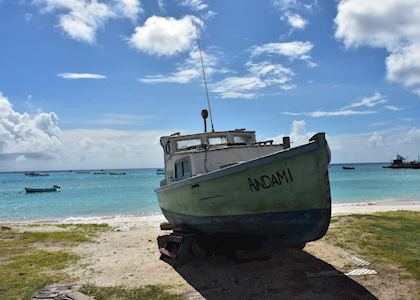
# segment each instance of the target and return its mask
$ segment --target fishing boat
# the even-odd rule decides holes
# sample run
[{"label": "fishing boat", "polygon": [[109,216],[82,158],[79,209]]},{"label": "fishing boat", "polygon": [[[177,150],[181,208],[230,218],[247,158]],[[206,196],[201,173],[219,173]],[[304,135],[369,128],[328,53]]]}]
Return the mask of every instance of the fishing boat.
[{"label": "fishing boat", "polygon": [[240,130],[207,132],[185,135],[179,134],[161,137],[160,141],[164,152],[165,176],[156,192],[161,210],[171,224],[179,225],[200,233],[215,235],[233,234],[244,235],[256,235],[274,237],[290,243],[301,244],[321,238],[326,232],[330,223],[331,203],[328,167],[330,160],[330,152],[324,133],[315,134],[305,145],[290,148],[290,139],[284,136],[282,144],[276,144],[271,141],[256,142],[255,131]]},{"label": "fishing boat", "polygon": [[[331,202],[328,166],[331,157],[329,148],[324,133],[318,133],[311,137],[306,144],[290,148],[290,137],[283,137],[282,143],[275,143],[271,140],[257,142],[255,131],[240,129],[225,131],[215,131],[207,86],[205,71],[197,27],[192,18],[196,29],[198,46],[208,107],[201,112],[204,124],[204,131],[196,134],[182,134],[178,132],[168,136],[161,137],[160,141],[164,154],[164,167],[165,177],[160,183],[160,187],[155,190],[161,210],[169,222],[167,228],[175,228],[172,234],[157,238],[162,259],[174,265],[182,264],[194,239],[188,232],[193,232],[193,236],[220,237],[224,241],[234,237],[266,237],[288,245],[297,245],[300,249],[306,242],[319,239],[324,236],[328,229],[331,216]],[[207,131],[207,119],[210,115],[211,131]]]},{"label": "fishing boat", "polygon": [[354,170],[355,168],[356,167],[342,166],[342,169],[345,170]]},{"label": "fishing boat", "polygon": [[34,193],[51,192],[56,192],[60,190],[60,187],[56,185],[55,185],[50,188],[31,188],[25,187],[26,194],[27,193]]}]

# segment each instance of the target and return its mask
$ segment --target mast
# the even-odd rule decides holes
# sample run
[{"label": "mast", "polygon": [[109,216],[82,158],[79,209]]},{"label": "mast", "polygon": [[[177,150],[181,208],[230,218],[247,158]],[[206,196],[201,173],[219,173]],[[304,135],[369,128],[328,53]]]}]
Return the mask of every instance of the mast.
[{"label": "mast", "polygon": [[203,78],[208,106],[209,111],[210,119],[211,124],[212,132],[215,132],[213,122],[212,113],[209,96],[205,71],[202,54],[201,46],[199,37],[199,33],[197,25],[194,20],[192,16],[191,19],[196,31],[196,37],[199,51]]}]

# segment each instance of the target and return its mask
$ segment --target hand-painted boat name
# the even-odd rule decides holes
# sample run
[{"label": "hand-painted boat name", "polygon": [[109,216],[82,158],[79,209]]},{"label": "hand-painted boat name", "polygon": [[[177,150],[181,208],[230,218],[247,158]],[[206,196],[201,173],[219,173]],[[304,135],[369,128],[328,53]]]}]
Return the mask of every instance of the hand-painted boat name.
[{"label": "hand-painted boat name", "polygon": [[281,184],[286,183],[293,182],[293,177],[291,172],[289,168],[285,169],[287,170],[278,171],[275,173],[268,175],[263,175],[258,178],[250,178],[249,176],[248,180],[249,186],[251,191],[258,191],[262,188],[263,190],[267,189],[272,188],[277,185],[278,186],[283,185]]}]

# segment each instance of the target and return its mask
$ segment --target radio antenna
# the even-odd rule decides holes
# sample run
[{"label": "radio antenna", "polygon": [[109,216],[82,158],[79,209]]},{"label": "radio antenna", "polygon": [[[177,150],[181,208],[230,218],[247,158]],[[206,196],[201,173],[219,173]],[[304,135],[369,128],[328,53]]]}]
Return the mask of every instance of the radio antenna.
[{"label": "radio antenna", "polygon": [[205,88],[206,95],[208,106],[209,111],[210,119],[211,124],[212,132],[215,132],[213,122],[212,113],[209,96],[205,71],[203,60],[202,52],[201,47],[199,36],[199,33],[197,25],[192,16],[191,19],[196,31],[196,37],[199,51],[201,64],[203,77]]}]

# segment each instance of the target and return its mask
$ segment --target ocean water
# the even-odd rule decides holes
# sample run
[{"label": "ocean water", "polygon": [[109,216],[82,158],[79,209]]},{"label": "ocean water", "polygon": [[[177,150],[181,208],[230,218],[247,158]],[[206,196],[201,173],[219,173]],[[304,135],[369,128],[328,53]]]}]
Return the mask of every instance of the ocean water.
[{"label": "ocean water", "polygon": [[[79,174],[75,172],[49,172],[50,176],[40,177],[32,177],[26,176],[22,173],[0,173],[0,221],[21,220],[44,220],[49,219],[84,218],[125,215],[142,215],[160,212],[154,190],[164,175],[156,175],[155,169],[138,169],[136,170],[126,170],[126,175],[114,176],[108,174],[104,175],[95,175],[91,173]],[[332,198],[333,203],[351,203],[390,200],[420,200],[420,170],[395,170],[382,168],[383,164],[353,164],[354,170],[343,170],[341,165],[331,165],[329,169]],[[23,187],[49,187],[55,184],[61,186],[61,192],[26,194]]]}]

